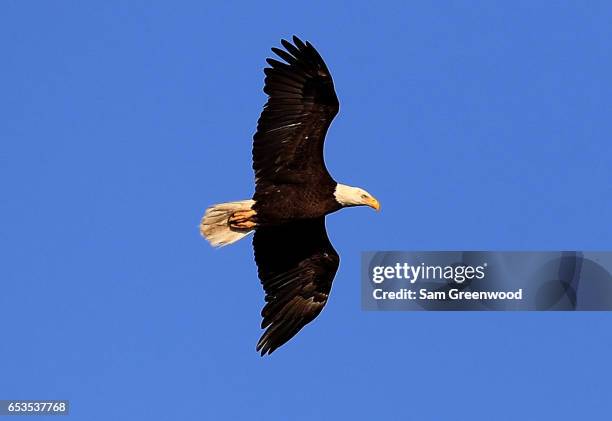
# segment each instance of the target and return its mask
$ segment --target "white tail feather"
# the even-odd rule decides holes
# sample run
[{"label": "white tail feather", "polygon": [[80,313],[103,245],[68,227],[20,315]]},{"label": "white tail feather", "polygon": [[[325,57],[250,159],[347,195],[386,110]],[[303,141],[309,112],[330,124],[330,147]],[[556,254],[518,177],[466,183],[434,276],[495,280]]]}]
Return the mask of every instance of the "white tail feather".
[{"label": "white tail feather", "polygon": [[250,233],[253,230],[239,230],[231,228],[228,223],[228,219],[234,212],[250,210],[255,202],[254,200],[245,200],[241,201],[231,202],[213,205],[206,210],[205,214],[200,223],[200,234],[209,241],[212,246],[219,247],[231,244],[239,240]]}]

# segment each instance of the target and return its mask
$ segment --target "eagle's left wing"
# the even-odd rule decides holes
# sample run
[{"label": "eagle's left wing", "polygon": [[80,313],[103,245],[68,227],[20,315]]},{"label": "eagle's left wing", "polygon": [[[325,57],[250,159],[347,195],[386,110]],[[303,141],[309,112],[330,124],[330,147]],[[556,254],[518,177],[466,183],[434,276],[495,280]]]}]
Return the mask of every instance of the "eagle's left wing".
[{"label": "eagle's left wing", "polygon": [[331,179],[324,162],[323,145],[328,128],[339,109],[339,105],[330,72],[320,55],[310,43],[305,43],[293,36],[294,45],[283,39],[282,44],[286,50],[272,49],[284,62],[273,59],[267,59],[270,67],[264,70],[266,74],[264,92],[270,96],[258,121],[257,130],[253,139],[253,167],[256,179],[255,200],[259,194],[272,186],[285,183],[298,184],[314,184]]},{"label": "eagle's left wing", "polygon": [[313,219],[299,220],[277,226],[261,227],[255,232],[253,243],[259,277],[266,293],[266,304],[262,311],[262,328],[267,328],[256,346],[261,355],[269,354],[292,338],[307,324],[316,318],[326,304],[333,280],[339,265],[339,257],[328,238],[325,226],[325,217]]}]

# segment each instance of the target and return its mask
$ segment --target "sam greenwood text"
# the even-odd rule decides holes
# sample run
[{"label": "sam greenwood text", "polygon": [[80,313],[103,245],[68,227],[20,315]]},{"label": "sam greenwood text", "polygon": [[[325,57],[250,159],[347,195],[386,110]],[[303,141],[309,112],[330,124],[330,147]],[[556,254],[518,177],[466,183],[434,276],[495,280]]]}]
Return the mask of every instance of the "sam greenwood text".
[{"label": "sam greenwood text", "polygon": [[458,289],[451,289],[447,291],[431,291],[423,287],[417,291],[410,289],[403,288],[398,291],[385,291],[379,288],[373,290],[373,298],[377,300],[465,300],[522,300],[523,296],[523,292],[522,288],[515,291],[462,291]]},{"label": "sam greenwood text", "polygon": [[[376,266],[372,268],[371,281],[375,284],[380,284],[389,279],[404,279],[411,285],[419,281],[445,280],[449,284],[462,284],[467,281],[484,279],[486,275],[487,262],[477,266],[467,265],[426,265],[422,263],[414,266],[404,262],[389,266]],[[523,300],[523,288],[513,291],[469,291],[457,288],[431,290],[426,288],[413,289],[405,288],[394,291],[386,291],[382,288],[375,288],[372,292],[374,300]]]}]

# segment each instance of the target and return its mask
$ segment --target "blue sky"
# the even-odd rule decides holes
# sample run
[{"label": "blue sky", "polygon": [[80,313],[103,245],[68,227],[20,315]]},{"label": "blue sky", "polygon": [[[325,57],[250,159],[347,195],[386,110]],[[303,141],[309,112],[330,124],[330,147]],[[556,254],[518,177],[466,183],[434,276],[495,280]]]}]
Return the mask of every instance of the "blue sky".
[{"label": "blue sky", "polygon": [[[4,1],[0,6],[0,130],[1,238],[0,347],[0,399],[71,399],[73,420],[138,420],[485,419],[606,419],[612,409],[609,399],[612,316],[606,313],[379,313],[360,310],[359,259],[363,250],[501,250],[610,249],[612,202],[610,167],[612,124],[611,3],[602,1],[426,2],[148,2]],[[252,193],[251,138],[264,101],[262,69],[270,48],[294,33],[312,42],[324,57],[334,77],[342,108],[327,137],[326,160],[336,180],[366,188],[382,201],[382,213],[350,208],[328,218],[328,232],[342,259],[329,304],[318,319],[270,358],[261,359],[255,351],[263,300],[249,241],[213,251],[198,235],[198,220],[210,203],[249,198]]]}]

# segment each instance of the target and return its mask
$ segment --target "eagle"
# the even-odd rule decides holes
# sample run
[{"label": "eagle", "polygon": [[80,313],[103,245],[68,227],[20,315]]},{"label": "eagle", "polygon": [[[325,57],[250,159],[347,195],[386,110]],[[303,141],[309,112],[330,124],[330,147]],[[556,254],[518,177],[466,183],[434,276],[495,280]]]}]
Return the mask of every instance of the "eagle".
[{"label": "eagle", "polygon": [[255,348],[263,356],[271,353],[291,339],[306,325],[317,317],[327,302],[340,259],[328,237],[325,224],[325,216],[343,208],[366,205],[380,211],[380,203],[364,189],[338,183],[330,175],[324,162],[324,140],[330,124],[339,111],[339,104],[331,74],[321,56],[311,44],[293,36],[293,43],[283,39],[281,43],[284,49],[271,48],[282,61],[268,57],[263,90],[269,96],[257,124],[257,130],[253,137],[252,164],[255,176],[255,191],[252,199],[218,204],[208,207],[200,224],[200,232],[215,248],[236,242],[253,231],[254,258],[258,269],[258,276],[265,292],[265,305],[261,311],[263,333]]}]

